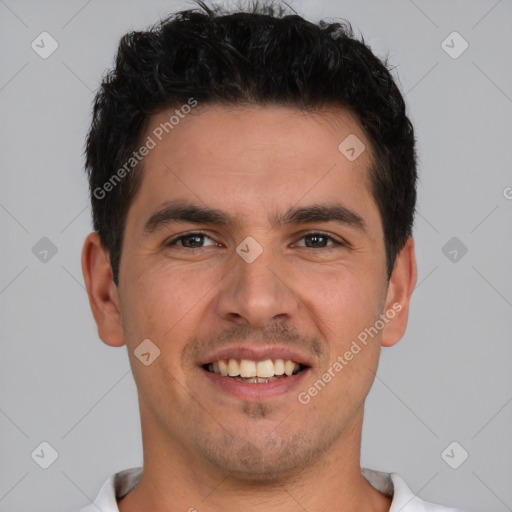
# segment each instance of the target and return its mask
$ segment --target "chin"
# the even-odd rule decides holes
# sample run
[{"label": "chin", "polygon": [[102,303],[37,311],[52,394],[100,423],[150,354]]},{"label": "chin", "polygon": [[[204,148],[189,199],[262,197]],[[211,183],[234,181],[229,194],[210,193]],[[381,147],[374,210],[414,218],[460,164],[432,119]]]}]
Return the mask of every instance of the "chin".
[{"label": "chin", "polygon": [[280,439],[267,438],[263,441],[254,440],[254,442],[237,439],[235,447],[231,438],[225,439],[227,446],[220,451],[218,446],[213,446],[210,439],[209,445],[202,448],[202,456],[208,460],[216,469],[239,481],[256,484],[260,483],[267,485],[272,482],[282,482],[310,467],[314,459],[320,455],[321,450],[307,442],[304,438],[297,436],[292,438]]}]

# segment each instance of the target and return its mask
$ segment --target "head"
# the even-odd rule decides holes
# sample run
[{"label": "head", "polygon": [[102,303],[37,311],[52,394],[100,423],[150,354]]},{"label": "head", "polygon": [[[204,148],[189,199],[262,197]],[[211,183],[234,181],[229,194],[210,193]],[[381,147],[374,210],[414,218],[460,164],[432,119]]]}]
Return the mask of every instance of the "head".
[{"label": "head", "polygon": [[[127,344],[138,389],[143,425],[156,438],[178,443],[189,456],[234,473],[268,476],[298,469],[337,442],[361,420],[362,407],[377,368],[380,345],[394,345],[405,331],[409,300],[416,278],[412,232],[416,193],[416,162],[413,127],[406,115],[404,101],[388,69],[361,40],[354,38],[348,23],[311,23],[276,6],[253,6],[252,11],[227,13],[199,2],[201,9],[176,13],[146,32],[132,32],[121,39],[114,68],[107,74],[96,97],[86,151],[95,232],[87,238],[82,258],[84,275],[100,337],[111,346]],[[207,365],[232,357],[243,360],[289,358],[301,364],[299,373],[273,392],[227,390],[212,379]],[[145,352],[152,364],[141,364],[136,352],[146,338]],[[361,332],[374,333],[362,343]],[[316,392],[306,392],[321,379]]]}]

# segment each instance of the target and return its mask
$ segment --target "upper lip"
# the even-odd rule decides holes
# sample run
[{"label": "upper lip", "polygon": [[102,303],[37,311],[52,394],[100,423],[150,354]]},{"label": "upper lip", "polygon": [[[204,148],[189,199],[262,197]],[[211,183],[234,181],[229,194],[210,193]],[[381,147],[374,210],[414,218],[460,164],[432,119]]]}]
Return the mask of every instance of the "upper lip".
[{"label": "upper lip", "polygon": [[202,366],[206,364],[215,362],[222,359],[224,360],[235,359],[239,360],[243,359],[257,361],[261,361],[269,359],[274,360],[278,359],[291,360],[305,366],[312,366],[311,360],[304,355],[284,347],[276,347],[278,346],[267,347],[239,346],[225,347],[214,352],[206,356],[199,361],[199,365]]}]

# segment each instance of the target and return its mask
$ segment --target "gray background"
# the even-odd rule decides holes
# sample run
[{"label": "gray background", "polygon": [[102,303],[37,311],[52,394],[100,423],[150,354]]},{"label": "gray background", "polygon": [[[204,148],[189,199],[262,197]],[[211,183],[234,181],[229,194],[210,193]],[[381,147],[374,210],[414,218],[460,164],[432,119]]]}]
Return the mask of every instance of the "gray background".
[{"label": "gray background", "polygon": [[[348,19],[381,58],[388,50],[417,131],[421,178],[415,235],[419,273],[407,334],[396,347],[383,350],[379,372],[367,402],[361,463],[367,467],[400,473],[421,498],[474,511],[512,511],[512,374],[510,367],[512,352],[512,203],[511,142],[512,84],[510,64],[512,1],[364,1],[290,1],[299,13],[313,19],[340,17]],[[80,265],[81,243],[92,227],[82,153],[94,92],[105,69],[111,64],[119,38],[128,30],[146,27],[166,13],[191,4],[182,2],[60,1],[47,2],[0,0],[0,32],[3,59],[0,73],[1,143],[0,225],[2,230],[0,292],[2,355],[0,359],[1,396],[0,401],[0,511],[67,511],[89,503],[110,473],[140,464],[142,455],[136,393],[125,349],[108,348],[99,340],[86,297]],[[30,46],[42,31],[48,31],[60,46],[48,59],[42,59]],[[45,440],[58,452],[58,459],[45,471],[30,455]],[[455,59],[447,53],[441,43],[455,30],[470,44],[467,50]],[[466,450],[470,456],[455,470],[440,455],[452,441],[459,443],[446,459],[456,466]],[[446,40],[452,54],[461,50],[463,42],[458,37]],[[43,236],[52,241],[58,252],[44,255]],[[442,249],[453,236],[455,245]]]}]

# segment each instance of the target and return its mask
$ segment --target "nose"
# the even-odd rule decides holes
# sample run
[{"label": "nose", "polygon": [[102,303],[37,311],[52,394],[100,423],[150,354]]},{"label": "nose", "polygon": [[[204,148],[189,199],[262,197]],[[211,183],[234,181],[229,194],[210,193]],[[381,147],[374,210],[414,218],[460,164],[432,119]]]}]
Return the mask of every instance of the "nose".
[{"label": "nose", "polygon": [[237,253],[233,254],[233,260],[231,269],[221,284],[216,302],[217,314],[224,320],[253,327],[261,328],[278,320],[288,320],[298,309],[298,300],[293,290],[293,283],[290,278],[290,272],[286,262],[281,259],[269,248],[264,248],[262,253],[253,261],[246,260]]}]

